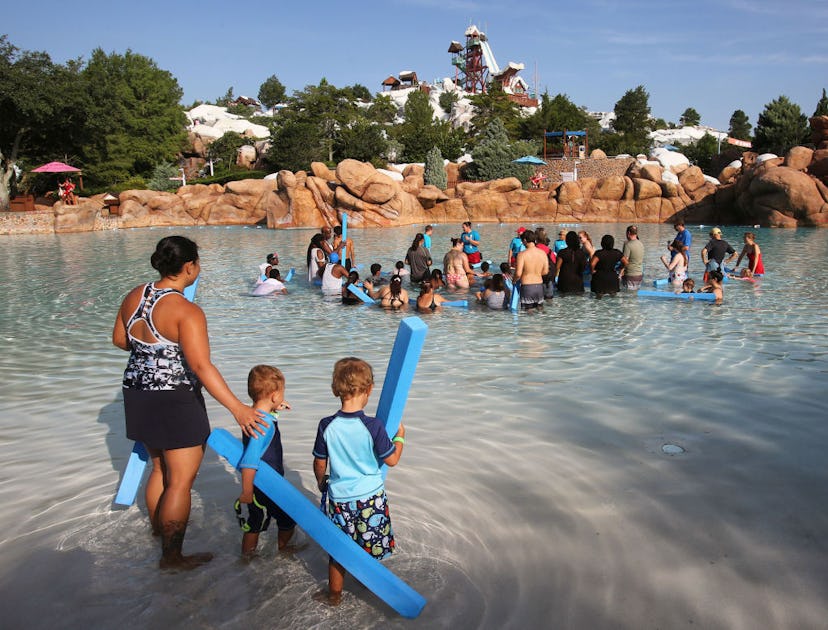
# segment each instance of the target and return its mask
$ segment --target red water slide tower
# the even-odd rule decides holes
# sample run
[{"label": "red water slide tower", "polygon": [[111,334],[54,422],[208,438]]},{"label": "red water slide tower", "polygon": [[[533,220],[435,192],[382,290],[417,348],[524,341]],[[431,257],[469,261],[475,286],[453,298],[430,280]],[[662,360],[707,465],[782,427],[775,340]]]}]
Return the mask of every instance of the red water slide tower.
[{"label": "red water slide tower", "polygon": [[448,52],[453,54],[452,62],[463,75],[457,76],[457,84],[470,93],[486,93],[489,69],[484,58],[483,45],[486,40],[486,35],[478,30],[476,26],[472,25],[465,32],[466,42],[464,48],[457,42],[452,42]]}]

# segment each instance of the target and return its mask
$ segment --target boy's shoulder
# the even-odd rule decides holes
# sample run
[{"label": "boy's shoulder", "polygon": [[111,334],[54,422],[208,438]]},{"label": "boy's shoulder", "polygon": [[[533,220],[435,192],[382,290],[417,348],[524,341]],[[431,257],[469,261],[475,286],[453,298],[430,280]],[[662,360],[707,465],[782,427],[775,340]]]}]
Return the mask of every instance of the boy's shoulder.
[{"label": "boy's shoulder", "polygon": [[323,431],[333,422],[338,419],[345,420],[351,419],[358,420],[370,430],[377,426],[384,428],[384,423],[377,418],[366,414],[364,410],[360,410],[355,412],[344,412],[340,410],[335,413],[320,420],[319,427]]}]

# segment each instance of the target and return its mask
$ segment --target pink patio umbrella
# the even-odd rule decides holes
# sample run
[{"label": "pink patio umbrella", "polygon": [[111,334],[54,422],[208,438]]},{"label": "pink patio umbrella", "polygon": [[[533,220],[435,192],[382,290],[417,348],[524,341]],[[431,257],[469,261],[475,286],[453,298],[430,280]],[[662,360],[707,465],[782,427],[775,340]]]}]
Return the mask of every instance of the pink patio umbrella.
[{"label": "pink patio umbrella", "polygon": [[[72,172],[81,174],[82,170],[62,162],[57,161],[53,161],[31,170],[31,172],[40,173],[67,173]],[[79,180],[81,191],[83,188],[82,175],[79,175]]]}]

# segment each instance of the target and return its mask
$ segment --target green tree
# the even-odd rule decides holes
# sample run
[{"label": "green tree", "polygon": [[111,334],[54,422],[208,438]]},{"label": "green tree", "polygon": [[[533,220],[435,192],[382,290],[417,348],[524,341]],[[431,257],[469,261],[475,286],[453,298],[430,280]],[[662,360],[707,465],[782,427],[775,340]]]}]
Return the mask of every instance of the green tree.
[{"label": "green tree", "polygon": [[438,147],[434,147],[426,154],[424,173],[424,181],[426,185],[433,185],[442,190],[445,190],[447,186],[447,174],[445,168],[443,157]]},{"label": "green tree", "polygon": [[356,100],[364,102],[372,102],[372,95],[369,89],[362,85],[357,83],[352,86],[343,87],[343,92],[346,97],[353,101]]},{"label": "green tree", "polygon": [[750,140],[751,126],[747,115],[742,109],[738,109],[733,112],[729,122],[729,129],[728,133],[730,137],[737,139],[746,140]]},{"label": "green tree", "polygon": [[403,146],[402,159],[407,162],[423,162],[428,152],[435,144],[435,136],[434,113],[428,95],[421,91],[413,91],[408,97],[404,109],[404,122],[396,128],[396,138]]},{"label": "green tree", "polygon": [[520,122],[520,137],[543,142],[543,131],[586,130],[591,142],[601,134],[600,124],[582,108],[573,103],[566,94],[559,94],[552,98],[546,93],[541,96],[540,106],[534,114]]},{"label": "green tree", "polygon": [[387,164],[378,159],[387,154],[388,143],[383,132],[382,127],[365,119],[356,121],[351,125],[340,130],[334,146],[336,155],[341,159],[349,158],[372,163],[383,167]]},{"label": "green tree", "polygon": [[521,118],[520,108],[514,101],[510,100],[508,96],[497,83],[491,85],[487,92],[471,96],[470,100],[474,110],[474,115],[471,121],[470,140],[473,144],[475,139],[481,137],[481,133],[496,119],[500,121],[507,133],[510,139],[517,139],[519,135],[519,126]]},{"label": "green tree", "polygon": [[525,186],[534,170],[530,165],[518,164],[512,161],[522,156],[521,151],[526,151],[526,143],[511,143],[504,124],[496,117],[484,131],[477,146],[472,150],[473,162],[466,168],[466,176],[472,179],[484,181],[509,177],[517,177]]},{"label": "green tree", "polygon": [[[81,72],[81,62],[77,59],[64,65],[54,64],[45,52],[20,51],[3,34],[0,38],[0,209],[8,209],[11,190],[16,183],[17,168],[29,169],[42,161],[63,160],[66,155],[76,155],[87,130],[89,99]],[[81,161],[74,166],[85,166]]]},{"label": "green tree", "polygon": [[281,82],[276,75],[272,75],[262,83],[258,92],[258,99],[268,110],[283,102],[286,95],[286,91],[285,87]]},{"label": "green tree", "polygon": [[221,136],[210,143],[207,147],[207,157],[215,163],[221,162],[225,168],[231,168],[236,164],[236,160],[239,148],[240,148],[249,142],[239,133],[228,131]]},{"label": "green tree", "polygon": [[815,110],[812,116],[823,116],[828,115],[828,95],[826,95],[826,90],[824,87],[822,91],[822,96],[818,102]]},{"label": "green tree", "polygon": [[708,132],[703,137],[693,143],[686,145],[679,144],[681,151],[691,162],[699,167],[704,172],[709,175],[716,175],[710,169],[714,158],[718,153],[719,144],[716,138]]},{"label": "green tree", "polygon": [[805,143],[808,138],[808,124],[805,115],[801,113],[800,107],[789,100],[786,96],[782,95],[767,105],[759,116],[755,131],[755,140],[754,144],[758,150],[783,155],[792,147]]},{"label": "green tree", "polygon": [[459,100],[459,94],[455,91],[443,91],[438,98],[438,102],[440,106],[447,114],[451,114],[453,107]]},{"label": "green tree", "polygon": [[229,87],[224,96],[217,98],[214,105],[228,107],[235,99],[233,86]]},{"label": "green tree", "polygon": [[621,136],[618,148],[629,153],[636,153],[645,152],[649,146],[648,132],[650,128],[650,120],[649,93],[640,85],[635,88],[627,91],[615,105],[614,109],[616,116],[613,127]]},{"label": "green tree", "polygon": [[701,118],[700,114],[693,108],[689,106],[681,115],[679,121],[684,126],[695,126],[700,124]]},{"label": "green tree", "polygon": [[317,161],[323,162],[327,160],[328,154],[328,140],[322,136],[321,127],[313,121],[297,119],[289,119],[280,124],[271,134],[271,145],[266,155],[265,161],[273,171],[285,169],[292,171],[307,170],[312,162]]},{"label": "green tree", "polygon": [[[294,92],[293,96],[289,99],[287,107],[280,112],[280,119],[301,123],[305,129],[316,127],[310,138],[311,141],[321,140],[326,151],[322,161],[334,162],[337,157],[334,152],[338,134],[361,116],[354,101],[351,90],[338,88],[323,78],[318,85],[308,85],[301,91]],[[300,154],[315,154],[317,147],[311,146]]]},{"label": "green tree", "polygon": [[180,181],[175,181],[173,178],[181,177],[177,166],[171,163],[160,163],[154,169],[152,175],[146,184],[148,189],[159,191],[171,191],[177,189],[180,185]]},{"label": "green tree", "polygon": [[90,131],[83,151],[92,182],[107,183],[120,181],[134,175],[149,176],[156,164],[175,160],[186,143],[185,117],[179,103],[183,93],[175,78],[169,72],[159,69],[151,59],[129,51],[122,55],[113,53],[108,55],[99,48],[93,52],[90,60],[83,72],[91,104],[89,110]]},{"label": "green tree", "polygon": [[367,118],[372,121],[384,124],[389,124],[393,122],[397,114],[397,107],[388,95],[380,95],[376,96],[366,113]]}]

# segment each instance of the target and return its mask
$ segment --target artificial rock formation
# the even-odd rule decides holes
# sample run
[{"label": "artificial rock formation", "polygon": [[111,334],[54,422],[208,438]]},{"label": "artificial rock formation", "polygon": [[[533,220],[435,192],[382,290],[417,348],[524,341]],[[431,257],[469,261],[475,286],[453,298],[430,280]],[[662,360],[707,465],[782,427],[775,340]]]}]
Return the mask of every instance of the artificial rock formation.
[{"label": "artificial rock formation", "polygon": [[[401,173],[391,170],[379,171],[370,164],[346,159],[333,171],[322,163],[312,163],[310,173],[281,171],[271,179],[235,181],[225,185],[186,185],[173,194],[134,189],[120,194],[120,213],[106,221],[96,220],[107,213],[102,198],[80,199],[78,206],[53,206],[55,232],[169,225],[225,225],[266,223],[269,228],[336,225],[346,211],[352,227],[384,227],[453,222],[630,222],[647,223],[684,221],[704,223],[744,223],[775,227],[816,226],[828,225],[828,116],[811,118],[814,149],[794,146],[785,157],[744,153],[742,160],[726,166],[716,181],[672,154],[655,154],[655,161],[588,160],[593,168],[581,170],[603,175],[556,183],[543,190],[524,190],[517,179],[509,178],[484,182],[462,182],[446,192],[423,184],[423,166],[409,165]],[[457,181],[457,165],[447,165],[449,181]]]}]

